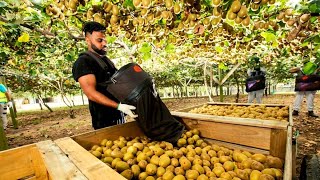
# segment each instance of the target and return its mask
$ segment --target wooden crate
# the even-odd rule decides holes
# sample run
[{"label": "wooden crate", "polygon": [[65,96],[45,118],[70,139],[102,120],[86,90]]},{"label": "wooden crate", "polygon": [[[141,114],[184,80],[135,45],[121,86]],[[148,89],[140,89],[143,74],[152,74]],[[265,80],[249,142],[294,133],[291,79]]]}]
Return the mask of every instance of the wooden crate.
[{"label": "wooden crate", "polygon": [[[55,141],[58,146],[63,150],[74,164],[79,168],[82,173],[88,177],[88,179],[107,179],[105,180],[124,179],[119,174],[90,153],[88,151],[93,145],[98,144],[104,139],[115,140],[120,136],[129,136],[134,137],[138,136],[143,135],[140,129],[137,125],[135,121],[120,125],[118,125],[93,131],[76,136],[59,139]],[[253,147],[242,144],[234,144],[221,141],[215,137],[215,135],[211,133],[205,133],[209,130],[204,126],[197,126],[202,134],[202,137],[206,139],[209,143],[212,142],[222,145],[229,148],[247,150],[251,152],[256,153],[273,154],[268,150],[264,150],[260,148]],[[287,126],[285,138],[286,138],[285,145],[283,146],[278,146],[279,149],[285,153],[284,160],[285,158],[284,176],[284,180],[291,180],[292,178],[292,128],[291,126]],[[251,139],[251,141],[255,139],[256,133],[250,133],[246,136]],[[189,120],[185,118],[180,119],[183,123],[188,124]],[[273,144],[274,139],[270,140],[270,136],[266,137],[266,139]],[[198,120],[200,125],[201,124],[208,121]],[[213,122],[209,122],[207,125],[211,123],[215,125]],[[192,128],[192,126],[187,126],[187,128]],[[229,136],[229,134],[225,134],[225,136]],[[208,126],[212,128],[211,124]],[[285,134],[280,134],[283,136]],[[220,126],[223,128],[223,125]]]},{"label": "wooden crate", "polygon": [[[242,145],[259,149],[263,151],[269,151],[271,155],[283,158],[285,157],[285,150],[288,131],[288,126],[291,126],[292,122],[291,111],[291,107],[289,107],[289,117],[288,122],[282,121],[271,120],[255,119],[234,117],[218,116],[208,115],[204,114],[188,113],[193,108],[204,106],[202,105],[194,107],[180,110],[177,112],[170,112],[175,116],[182,118],[185,124],[189,128],[196,128],[202,130],[202,136],[206,137],[207,136],[215,140]],[[253,104],[227,103],[208,103],[206,104],[219,105],[231,105],[248,106]],[[277,105],[267,104],[266,107],[285,107],[282,105]]]},{"label": "wooden crate", "polygon": [[25,179],[31,180],[32,179],[50,179],[54,180],[69,179],[78,179],[83,180],[87,179],[69,159],[65,155],[58,146],[54,144],[51,140],[44,141],[34,144],[27,145],[20,147],[7,150],[0,152],[0,179],[8,180]]},{"label": "wooden crate", "polygon": [[[215,105],[220,106],[218,105],[228,106],[233,105],[238,106],[242,106],[259,105],[264,105],[267,107],[277,107],[281,108],[285,107],[289,107],[289,113],[288,111],[289,116],[287,120],[287,122],[282,121],[270,120],[266,120],[278,124],[277,122],[280,122],[281,124],[285,124],[293,126],[292,110],[291,105],[287,105],[273,104],[261,104],[243,103],[231,103],[213,102],[207,102],[207,103],[191,107],[187,108],[185,108],[175,111],[176,112],[188,112],[193,109],[196,108],[202,107],[202,106],[207,104],[208,105]],[[229,117],[227,118],[243,119],[252,120],[256,120],[260,121],[264,119],[260,119],[242,118],[233,117]],[[224,117],[226,116],[221,116]]]}]

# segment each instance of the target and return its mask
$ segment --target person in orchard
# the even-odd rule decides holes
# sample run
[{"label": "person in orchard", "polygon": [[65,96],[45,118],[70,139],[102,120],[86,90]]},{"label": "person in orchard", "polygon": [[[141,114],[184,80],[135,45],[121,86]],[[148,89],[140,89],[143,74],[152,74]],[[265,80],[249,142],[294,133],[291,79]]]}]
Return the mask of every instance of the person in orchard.
[{"label": "person in orchard", "polygon": [[87,44],[88,52],[96,56],[99,60],[103,61],[107,64],[107,68],[103,69],[95,59],[91,56],[85,53],[81,53],[78,58],[75,62],[72,69],[73,77],[75,81],[79,82],[81,88],[88,98],[89,100],[89,108],[92,119],[92,125],[94,129],[98,129],[114,125],[125,123],[124,114],[126,114],[133,118],[138,117],[131,111],[136,109],[135,107],[130,105],[125,104],[121,104],[118,100],[107,91],[105,86],[101,86],[100,84],[109,80],[110,78],[117,70],[113,63],[106,55],[106,50],[107,44],[105,36],[105,32],[106,28],[102,24],[95,22],[86,22],[83,27],[83,31],[85,36],[85,40]]},{"label": "person in orchard", "polygon": [[[293,106],[293,110],[292,115],[294,116],[298,116],[299,114],[300,108],[304,95],[306,96],[307,104],[308,116],[311,117],[316,117],[314,118],[320,117],[313,112],[314,106],[314,99],[316,92],[316,90],[312,90],[310,91],[296,91],[296,95],[295,100]],[[312,62],[311,62],[309,57],[305,56],[305,60],[302,67],[295,67],[290,69],[289,72],[292,73],[296,73],[297,76],[308,75],[310,75],[318,73],[319,69],[318,63],[317,63],[320,59],[318,61]]]},{"label": "person in orchard", "polygon": [[[251,87],[247,87],[248,97],[248,103],[253,103],[254,99],[256,99],[256,102],[260,104],[261,102],[262,104],[262,99],[264,91],[265,85],[265,76],[266,72],[265,68],[261,66],[260,59],[260,58],[255,55],[250,59],[251,63],[251,68],[248,68],[247,72],[248,76],[248,78],[254,79],[254,81],[259,82],[257,86],[257,84],[253,85],[258,87],[253,90],[249,90],[250,88]],[[260,78],[262,79],[259,79]]]},{"label": "person in orchard", "polygon": [[12,102],[10,102],[11,100],[11,95],[9,91],[6,87],[5,85],[0,83],[0,115],[2,120],[3,128],[4,129],[6,129],[8,125],[7,112],[7,108],[10,107],[8,108],[12,107]]}]

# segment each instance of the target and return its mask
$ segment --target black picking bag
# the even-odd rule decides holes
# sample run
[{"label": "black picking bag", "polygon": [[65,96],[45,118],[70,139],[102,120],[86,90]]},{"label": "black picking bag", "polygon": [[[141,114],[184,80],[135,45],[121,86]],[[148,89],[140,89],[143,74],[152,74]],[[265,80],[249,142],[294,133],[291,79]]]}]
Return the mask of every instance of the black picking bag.
[{"label": "black picking bag", "polygon": [[264,89],[265,87],[265,76],[263,75],[258,75],[256,76],[248,77],[246,80],[246,92],[250,92]]},{"label": "black picking bag", "polygon": [[133,96],[141,91],[142,85],[145,82],[150,82],[152,81],[152,77],[141,68],[138,64],[134,63],[130,63],[120,68],[111,78],[107,87],[108,92],[109,92],[121,102],[124,103],[128,100],[127,99]]},{"label": "black picking bag", "polygon": [[108,85],[107,90],[119,100],[120,102],[132,105],[136,107],[135,111],[138,116],[136,119],[138,125],[142,130],[146,136],[154,140],[159,141],[165,141],[173,143],[176,143],[183,133],[184,127],[181,123],[172,116],[170,112],[160,98],[155,89],[154,84],[150,75],[144,71],[143,71],[141,67],[134,63],[129,63],[118,70],[111,78],[112,83]]},{"label": "black picking bag", "polygon": [[145,82],[143,85],[142,91],[129,99],[128,99],[126,103],[133,105],[137,108],[135,112],[139,115],[136,119],[138,125],[142,130],[146,136],[154,140],[159,141],[166,141],[175,144],[181,136],[184,130],[184,125],[177,120],[172,116],[170,112],[157,94],[153,86],[153,82]]},{"label": "black picking bag", "polygon": [[[137,64],[133,63],[130,63],[120,68],[112,77],[111,77],[109,81],[99,84],[100,85],[107,88],[108,91],[122,103],[128,104],[132,105],[136,107],[135,111],[138,116],[136,119],[138,125],[142,130],[146,136],[154,140],[159,141],[166,141],[175,144],[181,136],[184,130],[184,125],[177,120],[172,116],[170,112],[157,94],[151,76],[147,73]],[[92,57],[98,62],[100,66],[105,67],[104,62],[100,59],[95,56]],[[88,53],[91,57],[93,56],[89,53]]]},{"label": "black picking bag", "polygon": [[320,90],[320,76],[318,75],[301,75],[296,77],[295,86],[295,91],[311,91]]}]

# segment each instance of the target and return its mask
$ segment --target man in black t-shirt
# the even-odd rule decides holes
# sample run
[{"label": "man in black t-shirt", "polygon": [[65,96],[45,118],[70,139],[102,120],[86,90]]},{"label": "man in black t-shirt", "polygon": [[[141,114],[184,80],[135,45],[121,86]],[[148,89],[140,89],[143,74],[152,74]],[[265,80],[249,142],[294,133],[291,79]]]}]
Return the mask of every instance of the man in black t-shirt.
[{"label": "man in black t-shirt", "polygon": [[79,57],[74,64],[72,71],[74,79],[78,82],[83,91],[89,99],[89,105],[90,113],[92,117],[92,124],[95,130],[97,129],[105,127],[124,123],[123,113],[127,114],[133,118],[138,117],[132,111],[136,107],[126,104],[122,104],[106,90],[106,87],[100,85],[100,83],[103,83],[109,80],[110,78],[117,70],[112,62],[105,56],[106,52],[105,27],[97,22],[89,22],[84,25],[83,30],[85,34],[85,39],[88,46],[88,50],[107,64],[107,68],[103,69],[95,59],[85,53],[80,54]]}]

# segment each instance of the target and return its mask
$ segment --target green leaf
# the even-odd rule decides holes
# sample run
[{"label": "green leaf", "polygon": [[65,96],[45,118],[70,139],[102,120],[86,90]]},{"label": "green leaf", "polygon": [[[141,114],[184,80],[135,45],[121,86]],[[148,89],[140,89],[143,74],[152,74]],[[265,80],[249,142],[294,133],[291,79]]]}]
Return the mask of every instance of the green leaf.
[{"label": "green leaf", "polygon": [[140,47],[139,52],[146,53],[151,52],[152,48],[149,44],[150,43],[143,43],[141,49]]},{"label": "green leaf", "polygon": [[303,47],[308,46],[309,42],[307,41],[304,42],[299,46]]},{"label": "green leaf", "polygon": [[226,67],[224,63],[220,62],[218,66],[219,69],[226,70],[228,69],[227,65]]},{"label": "green leaf", "polygon": [[30,38],[28,33],[24,32],[23,32],[21,36],[18,38],[18,42],[28,42]]},{"label": "green leaf", "polygon": [[7,7],[8,4],[6,2],[2,1],[0,1],[0,8],[5,7]]},{"label": "green leaf", "polygon": [[175,46],[172,44],[168,44],[165,48],[165,49],[167,53],[171,53],[175,52]]},{"label": "green leaf", "polygon": [[278,38],[272,33],[267,32],[263,32],[262,31],[261,36],[265,38],[266,42],[273,42]]},{"label": "green leaf", "polygon": [[133,0],[125,0],[123,3],[123,7],[132,9],[136,9],[135,8],[133,4]]},{"label": "green leaf", "polygon": [[151,59],[151,53],[150,52],[148,53],[144,53],[142,57],[143,60],[147,60]]},{"label": "green leaf", "polygon": [[116,38],[116,37],[111,36],[107,36],[107,38],[106,39],[108,44],[111,44],[115,42]]},{"label": "green leaf", "polygon": [[219,53],[222,53],[223,52],[223,48],[219,46],[215,46],[215,50]]}]

